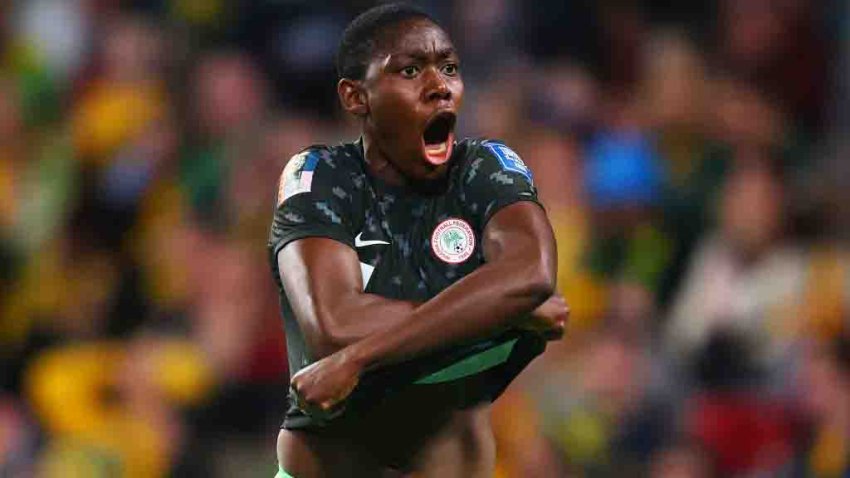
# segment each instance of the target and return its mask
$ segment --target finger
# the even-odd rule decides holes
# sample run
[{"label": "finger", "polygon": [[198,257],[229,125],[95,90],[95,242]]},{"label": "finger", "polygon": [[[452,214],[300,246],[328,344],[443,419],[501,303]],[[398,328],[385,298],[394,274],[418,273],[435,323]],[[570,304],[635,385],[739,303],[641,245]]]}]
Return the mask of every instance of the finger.
[{"label": "finger", "polygon": [[321,423],[331,420],[341,415],[345,410],[347,404],[343,401],[326,400],[318,406],[312,406],[305,412],[307,415]]},{"label": "finger", "polygon": [[340,402],[328,408],[318,407],[314,410],[312,416],[321,420],[322,421],[331,420],[341,415],[345,410],[346,406],[345,402]]},{"label": "finger", "polygon": [[290,394],[294,399],[296,405],[300,410],[305,411],[308,407],[308,403],[304,398],[299,392],[296,387],[291,385],[289,389],[290,390]]}]

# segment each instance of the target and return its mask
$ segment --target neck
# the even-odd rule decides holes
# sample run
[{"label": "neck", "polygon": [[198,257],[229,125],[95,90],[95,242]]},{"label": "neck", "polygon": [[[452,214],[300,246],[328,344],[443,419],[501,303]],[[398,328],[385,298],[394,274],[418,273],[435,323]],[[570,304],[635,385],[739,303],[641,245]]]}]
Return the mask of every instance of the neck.
[{"label": "neck", "polygon": [[399,186],[403,186],[408,184],[407,180],[393,164],[369,134],[363,134],[362,139],[363,144],[364,156],[369,172],[378,178],[389,184]]}]

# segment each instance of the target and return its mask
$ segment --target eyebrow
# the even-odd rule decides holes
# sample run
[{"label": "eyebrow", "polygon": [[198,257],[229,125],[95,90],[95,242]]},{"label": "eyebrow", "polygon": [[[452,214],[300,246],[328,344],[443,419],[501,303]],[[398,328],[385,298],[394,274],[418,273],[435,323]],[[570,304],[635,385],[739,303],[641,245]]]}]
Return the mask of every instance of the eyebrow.
[{"label": "eyebrow", "polygon": [[[407,52],[394,52],[389,55],[391,59],[402,58],[410,58],[421,61],[426,61],[431,58],[432,54],[430,51],[418,50],[419,51]],[[437,58],[444,59],[456,55],[456,50],[452,47],[447,47],[436,51]]]}]

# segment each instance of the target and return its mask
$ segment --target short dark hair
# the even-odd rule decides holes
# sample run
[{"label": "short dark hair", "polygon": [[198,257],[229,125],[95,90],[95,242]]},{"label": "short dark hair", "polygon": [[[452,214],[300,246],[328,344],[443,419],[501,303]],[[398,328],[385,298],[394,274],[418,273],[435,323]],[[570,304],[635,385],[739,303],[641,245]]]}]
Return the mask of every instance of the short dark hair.
[{"label": "short dark hair", "polygon": [[360,80],[364,78],[368,64],[375,52],[379,35],[385,28],[406,20],[416,18],[422,18],[437,24],[433,18],[422,10],[413,6],[402,3],[391,3],[376,6],[362,13],[349,23],[344,32],[337,51],[336,66],[339,77]]}]

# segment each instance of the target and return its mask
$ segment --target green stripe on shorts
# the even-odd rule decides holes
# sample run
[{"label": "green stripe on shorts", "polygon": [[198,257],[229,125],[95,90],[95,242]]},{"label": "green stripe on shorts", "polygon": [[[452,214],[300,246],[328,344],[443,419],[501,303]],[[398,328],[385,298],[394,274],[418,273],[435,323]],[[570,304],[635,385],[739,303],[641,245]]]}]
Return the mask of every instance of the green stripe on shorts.
[{"label": "green stripe on shorts", "polygon": [[276,474],[274,478],[294,478],[294,477],[286,472],[279,465],[279,470],[277,474]]},{"label": "green stripe on shorts", "polygon": [[512,340],[485,350],[454,363],[415,382],[417,384],[432,384],[445,382],[455,380],[479,373],[503,363],[507,361],[515,344],[518,339]]}]

